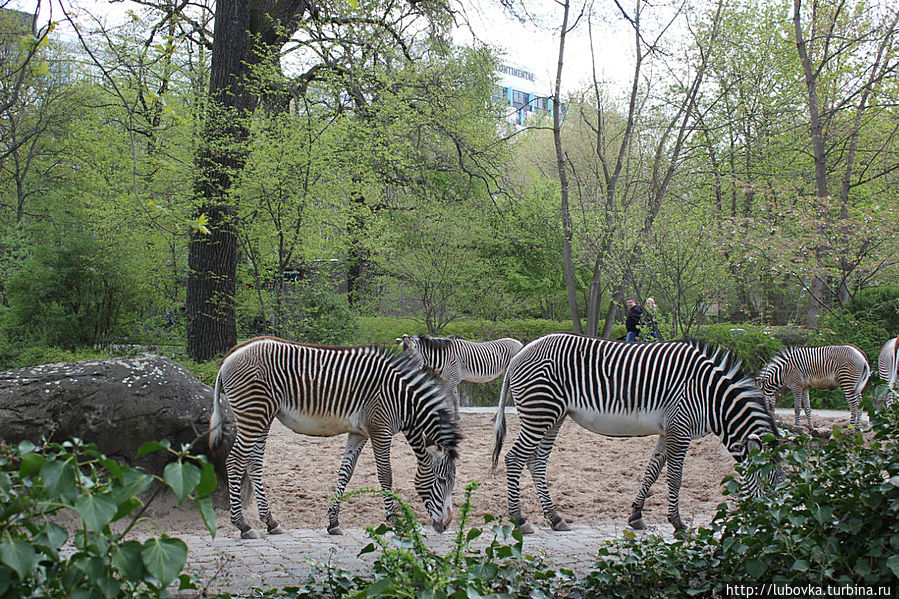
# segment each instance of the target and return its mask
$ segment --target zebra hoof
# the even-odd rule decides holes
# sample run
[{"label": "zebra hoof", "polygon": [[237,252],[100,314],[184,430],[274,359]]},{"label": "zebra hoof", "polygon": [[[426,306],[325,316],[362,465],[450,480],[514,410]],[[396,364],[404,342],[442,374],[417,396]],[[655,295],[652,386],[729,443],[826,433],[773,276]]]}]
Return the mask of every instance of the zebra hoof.
[{"label": "zebra hoof", "polygon": [[528,522],[524,522],[520,524],[519,528],[522,534],[534,534],[535,530],[534,529]]},{"label": "zebra hoof", "polygon": [[330,535],[343,535],[344,533],[342,529],[338,526],[333,526],[335,527],[328,528],[327,531]]},{"label": "zebra hoof", "polygon": [[273,534],[271,535],[280,534],[285,534],[286,530],[280,524],[276,524],[275,527],[268,529],[268,534]]},{"label": "zebra hoof", "polygon": [[553,525],[553,531],[569,531],[571,530],[569,526],[565,521],[561,519]]},{"label": "zebra hoof", "polygon": [[635,530],[645,530],[646,526],[644,521],[642,517],[636,519],[628,521],[628,525]]},{"label": "zebra hoof", "polygon": [[255,529],[250,528],[241,532],[241,539],[257,539],[261,538],[261,534]]}]

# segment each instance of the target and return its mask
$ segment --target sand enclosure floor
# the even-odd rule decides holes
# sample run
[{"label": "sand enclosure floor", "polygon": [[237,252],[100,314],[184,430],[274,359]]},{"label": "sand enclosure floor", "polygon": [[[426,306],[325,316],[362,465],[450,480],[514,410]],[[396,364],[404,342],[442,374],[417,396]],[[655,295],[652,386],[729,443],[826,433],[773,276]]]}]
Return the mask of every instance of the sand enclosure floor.
[{"label": "sand enclosure floor", "polygon": [[[611,438],[594,434],[568,419],[563,425],[549,459],[547,475],[551,496],[559,513],[571,524],[587,527],[602,524],[625,525],[657,437]],[[319,438],[299,435],[275,421],[265,450],[263,479],[272,513],[287,528],[321,529],[325,533],[328,498],[333,494],[337,473],[345,448],[346,436]],[[479,486],[472,497],[472,524],[482,524],[484,514],[504,515],[507,511],[505,470],[502,461],[494,475],[489,470],[494,441],[493,412],[461,413],[460,425],[463,436],[460,446],[454,501],[457,511],[466,483],[478,480]],[[734,474],[734,461],[718,438],[712,435],[692,443],[685,461],[680,500],[681,517],[688,526],[708,525],[719,503],[725,500],[720,482],[727,474]],[[410,502],[421,522],[429,521],[414,488],[415,458],[401,433],[394,438],[391,458],[395,491]],[[348,499],[341,507],[340,521],[343,528],[379,524],[385,516],[381,496],[363,495]],[[174,508],[164,503],[150,512],[163,529],[172,534],[202,532],[203,524],[193,508]],[[643,515],[647,525],[667,525],[667,485],[664,470],[647,500]],[[379,488],[371,445],[364,447],[348,489]],[[537,527],[547,526],[529,472],[523,473],[521,481],[522,514]],[[518,435],[518,415],[508,412],[503,456]],[[217,514],[221,534],[236,534],[222,501]],[[815,426],[829,426],[842,420],[817,416]],[[252,503],[244,516],[257,527],[257,511]]]}]

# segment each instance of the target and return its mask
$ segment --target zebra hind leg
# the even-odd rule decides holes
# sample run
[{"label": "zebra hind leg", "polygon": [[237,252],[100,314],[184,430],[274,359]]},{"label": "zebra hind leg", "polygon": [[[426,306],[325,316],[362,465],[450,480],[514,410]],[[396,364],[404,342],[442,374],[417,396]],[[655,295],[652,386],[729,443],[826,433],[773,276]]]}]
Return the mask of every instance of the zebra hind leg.
[{"label": "zebra hind leg", "polygon": [[567,531],[571,529],[563,518],[559,516],[550,497],[546,480],[546,471],[547,461],[563,419],[560,419],[545,435],[528,461],[528,467],[531,473],[546,518],[550,523],[554,531]]},{"label": "zebra hind leg", "polygon": [[645,504],[645,500],[651,487],[656,481],[666,461],[665,446],[664,436],[660,436],[654,449],[651,458],[644,475],[644,479],[640,489],[632,505],[632,513],[628,520],[628,525],[635,530],[642,530],[646,528],[645,523],[642,517],[642,510]]},{"label": "zebra hind leg", "polygon": [[348,435],[346,450],[338,473],[336,489],[328,509],[328,514],[329,522],[327,530],[330,535],[342,535],[343,532],[339,524],[339,509],[342,496],[353,474],[357,460],[363,447],[367,443],[367,438],[362,435],[352,433]]},{"label": "zebra hind leg", "polygon": [[247,472],[247,466],[249,450],[246,440],[239,432],[226,460],[229,495],[230,515],[231,522],[239,529],[242,539],[260,538],[259,533],[252,528],[245,520],[243,513],[242,498],[242,484],[244,476]]},{"label": "zebra hind leg", "polygon": [[264,451],[267,438],[267,432],[261,435],[252,448],[249,457],[248,472],[256,497],[260,518],[265,525],[269,534],[282,534],[286,532],[284,528],[275,520],[271,514],[267,501],[265,490],[262,481],[263,459]]},{"label": "zebra hind leg", "polygon": [[523,534],[533,534],[535,529],[521,516],[520,497],[520,479],[524,466],[529,460],[536,448],[536,444],[523,442],[523,431],[505,456],[505,463],[507,475],[507,489],[508,515],[513,522],[518,525]]}]

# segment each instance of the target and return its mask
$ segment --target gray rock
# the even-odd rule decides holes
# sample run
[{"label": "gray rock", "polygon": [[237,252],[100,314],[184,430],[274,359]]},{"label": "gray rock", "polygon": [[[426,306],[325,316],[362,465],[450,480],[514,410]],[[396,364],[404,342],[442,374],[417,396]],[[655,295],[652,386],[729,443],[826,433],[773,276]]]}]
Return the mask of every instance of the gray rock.
[{"label": "gray rock", "polygon": [[[140,466],[159,474],[166,461],[166,456],[154,453],[137,459],[137,451],[144,442],[168,439],[175,449],[194,442],[194,453],[210,454],[205,435],[212,406],[212,389],[198,380],[184,368],[167,358],[153,354],[73,363],[60,363],[0,372],[0,440],[11,444],[27,439],[39,444],[43,439],[60,442],[75,437],[97,445],[100,451],[127,464]],[[227,410],[225,448],[229,447],[233,434],[233,420]],[[218,455],[210,456],[221,475],[224,450]]]}]

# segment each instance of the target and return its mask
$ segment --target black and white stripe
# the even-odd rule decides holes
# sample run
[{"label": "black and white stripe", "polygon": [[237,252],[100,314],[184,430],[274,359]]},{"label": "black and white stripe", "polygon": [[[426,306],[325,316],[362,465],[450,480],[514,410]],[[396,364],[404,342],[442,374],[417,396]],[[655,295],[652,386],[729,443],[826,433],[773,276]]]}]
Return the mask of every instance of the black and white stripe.
[{"label": "black and white stripe", "polygon": [[794,398],[795,426],[800,426],[800,409],[804,408],[809,430],[812,429],[809,389],[830,389],[841,388],[850,407],[850,425],[859,427],[861,420],[860,404],[862,392],[870,376],[870,366],[864,353],[854,345],[838,345],[811,347],[789,347],[780,351],[763,367],[756,380],[770,407],[773,411],[776,397],[781,388],[786,387],[792,391]]},{"label": "black and white stripe", "polygon": [[458,415],[460,399],[457,387],[461,381],[482,383],[491,381],[504,374],[511,358],[521,349],[522,343],[512,338],[504,338],[481,342],[473,342],[455,336],[446,338],[433,338],[423,335],[404,335],[396,340],[407,355],[422,367],[430,369],[447,381],[448,389],[452,394],[455,414]]},{"label": "black and white stripe", "polygon": [[[261,479],[262,459],[267,435],[274,417],[298,433],[316,436],[332,436],[349,432],[346,450],[338,474],[337,488],[329,510],[329,533],[341,534],[338,519],[339,501],[351,477],[360,451],[370,438],[381,485],[386,491],[392,487],[390,448],[394,434],[403,432],[417,459],[416,488],[432,518],[435,530],[443,531],[452,519],[452,492],[459,435],[442,382],[419,369],[409,358],[369,346],[343,348],[306,345],[263,336],[234,347],[222,362],[215,384],[213,413],[210,420],[210,447],[220,444],[222,429],[220,398],[229,403],[236,420],[237,433],[227,461],[231,521],[246,539],[259,536],[244,520],[240,498],[242,477],[247,472],[257,499],[260,516],[270,533],[284,532],[270,513]],[[394,510],[393,500],[385,493],[385,505],[389,518]]]},{"label": "black and white stripe", "polygon": [[[684,458],[691,440],[715,433],[737,461],[746,459],[751,448],[759,446],[765,433],[778,434],[775,423],[753,381],[740,375],[740,363],[689,342],[628,343],[557,333],[542,337],[526,345],[511,361],[504,380],[496,421],[496,441],[492,463],[497,466],[505,434],[504,406],[511,397],[520,418],[520,434],[505,456],[510,517],[529,531],[520,510],[519,479],[526,464],[532,473],[545,516],[556,530],[567,530],[567,525],[557,513],[550,498],[546,481],[546,464],[558,431],[567,416],[587,429],[603,435],[623,437],[659,435],[659,440],[648,466],[629,521],[634,528],[643,528],[642,510],[647,493],[667,461],[669,494],[668,519],[676,529],[684,528],[678,506]],[[759,481],[753,476],[744,481],[744,492],[758,493]],[[772,481],[783,477],[779,467],[772,470]]]},{"label": "black and white stripe", "polygon": [[899,377],[899,337],[888,340],[883,346],[879,355],[878,364],[879,375],[887,384],[894,396],[897,392],[895,387]]}]

